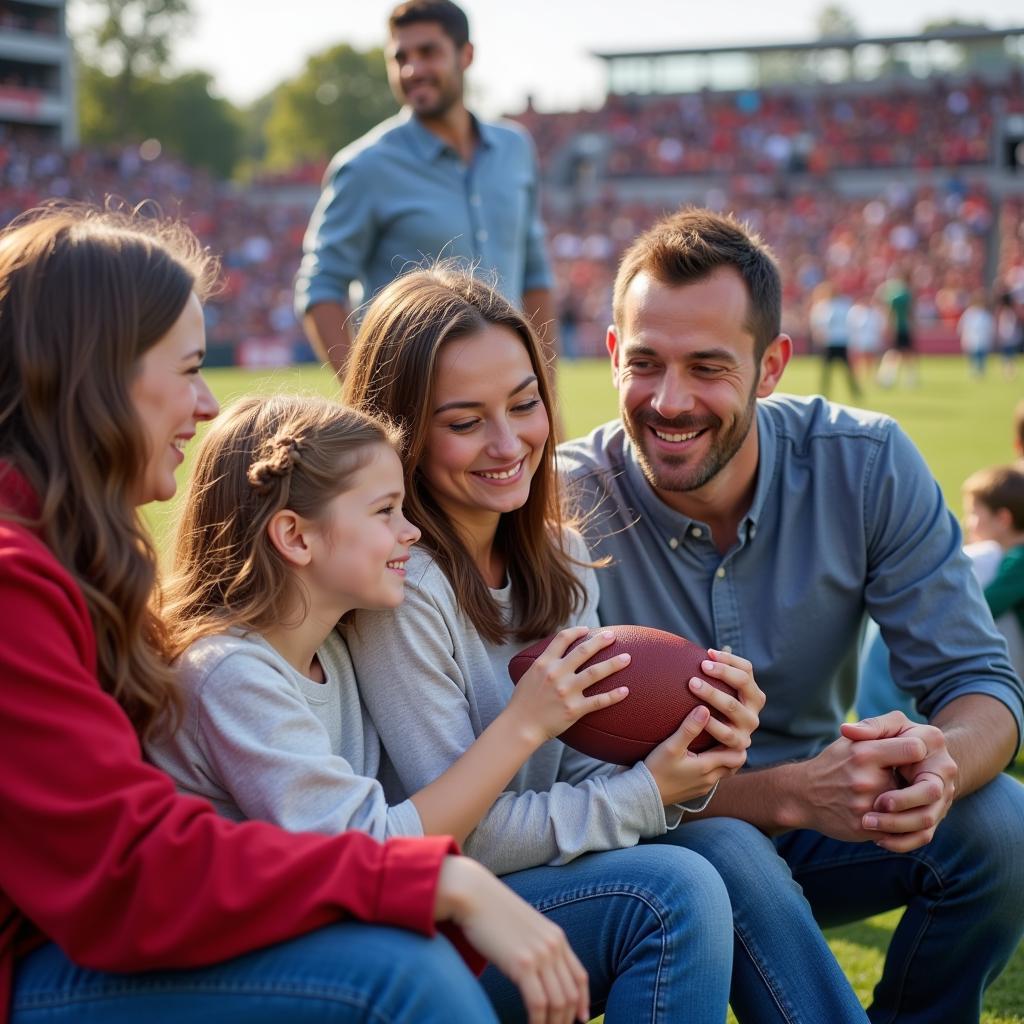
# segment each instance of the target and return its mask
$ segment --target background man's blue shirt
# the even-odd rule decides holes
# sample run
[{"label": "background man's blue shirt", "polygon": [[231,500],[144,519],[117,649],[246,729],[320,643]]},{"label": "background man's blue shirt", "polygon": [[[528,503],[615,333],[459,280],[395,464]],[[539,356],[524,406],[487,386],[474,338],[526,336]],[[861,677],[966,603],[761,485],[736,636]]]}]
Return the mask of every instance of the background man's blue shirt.
[{"label": "background man's blue shirt", "polygon": [[349,303],[349,283],[360,280],[366,300],[400,274],[439,257],[455,257],[486,278],[493,274],[498,289],[515,304],[520,305],[524,291],[551,286],[551,274],[544,246],[544,229],[540,219],[536,161],[530,139],[519,126],[475,121],[480,140],[471,163],[466,166],[454,151],[405,110],[337,154],[326,172],[324,189],[312,216],[304,242],[304,257],[296,279],[295,302],[299,315],[321,301]]},{"label": "background man's blue shirt", "polygon": [[707,525],[672,510],[659,499],[642,473],[620,422],[614,421],[559,449],[560,464],[585,515],[585,534],[594,556],[612,555],[614,564],[598,573],[602,623],[639,623],[673,631],[707,647],[728,648],[749,659],[768,700],[748,756],[754,767],[815,755],[835,738],[854,697],[853,655],[865,611],[879,623],[891,652],[894,679],[915,696],[922,714],[931,715],[952,699],[968,693],[985,693],[1003,702],[1015,716],[1020,734],[1024,717],[1024,688],[1010,666],[1006,650],[964,554],[960,530],[919,452],[892,419],[831,404],[821,398],[774,397],[758,402],[759,469],[752,507],[740,526],[738,541],[724,556],[718,554]]}]

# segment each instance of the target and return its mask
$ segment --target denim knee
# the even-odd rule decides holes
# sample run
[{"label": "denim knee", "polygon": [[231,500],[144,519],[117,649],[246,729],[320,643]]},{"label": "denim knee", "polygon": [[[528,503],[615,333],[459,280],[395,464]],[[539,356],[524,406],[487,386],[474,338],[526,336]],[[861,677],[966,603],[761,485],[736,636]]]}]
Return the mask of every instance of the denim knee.
[{"label": "denim knee", "polygon": [[759,899],[770,892],[782,890],[802,895],[802,891],[792,877],[789,867],[777,851],[773,842],[753,825],[738,819],[723,817],[688,822],[653,841],[662,845],[668,844],[682,846],[697,853],[710,862],[724,881],[729,892],[735,894],[758,894]]},{"label": "denim knee", "polygon": [[[591,995],[595,1009],[606,1009],[609,1019],[650,1022],[684,1019],[698,1021],[723,1020],[726,1010],[732,961],[732,917],[730,899],[720,876],[704,858],[686,849],[643,845],[638,847],[588,854],[562,866],[544,866],[504,876],[506,884],[564,929],[591,978]],[[488,969],[482,980],[502,1020],[522,1020],[521,1001],[506,982]]]},{"label": "denim knee", "polygon": [[990,904],[990,913],[1013,926],[1024,920],[1024,786],[1008,775],[1002,774],[975,792],[955,802],[943,822],[939,825],[932,843],[922,849],[921,855],[939,861],[944,878],[948,880],[962,879],[971,890]]},{"label": "denim knee", "polygon": [[646,844],[643,848],[643,858],[638,862],[633,884],[646,889],[649,897],[661,906],[665,914],[675,917],[683,912],[709,934],[728,936],[731,930],[732,910],[727,888],[718,870],[705,858],[693,850],[667,845]]}]

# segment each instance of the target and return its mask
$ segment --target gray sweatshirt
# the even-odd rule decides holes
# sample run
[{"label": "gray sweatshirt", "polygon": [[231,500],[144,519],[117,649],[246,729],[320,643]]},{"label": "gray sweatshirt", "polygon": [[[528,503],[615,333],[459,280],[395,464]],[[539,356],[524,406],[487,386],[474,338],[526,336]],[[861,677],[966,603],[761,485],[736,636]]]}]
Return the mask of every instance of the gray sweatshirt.
[{"label": "gray sweatshirt", "polygon": [[[508,704],[512,690],[506,662],[525,642],[494,646],[484,641],[460,609],[449,582],[427,551],[414,547],[407,569],[405,602],[395,610],[358,613],[353,624],[344,630],[362,695],[395,768],[404,794],[416,793],[448,769]],[[668,822],[655,781],[643,763],[626,770],[590,759],[553,739],[540,748],[520,770],[463,845],[467,853],[500,874],[549,863],[566,863],[587,852],[632,846],[641,838],[659,835],[680,822],[681,810],[670,809]],[[597,583],[593,569],[580,570],[588,601],[567,625],[582,624],[596,627]],[[584,543],[574,534],[573,553],[587,559]],[[509,588],[491,592],[508,608]]]},{"label": "gray sweatshirt", "polygon": [[146,747],[152,761],[173,777],[181,791],[208,799],[222,815],[235,820],[262,819],[292,830],[332,834],[355,828],[380,839],[424,834],[417,810],[408,799],[389,807],[384,783],[390,771],[372,723],[360,705],[352,665],[344,642],[334,631],[317,653],[327,680],[321,685],[299,673],[265,641],[253,633],[217,635],[196,642],[183,654],[176,668],[186,696],[186,714],[176,734]]}]

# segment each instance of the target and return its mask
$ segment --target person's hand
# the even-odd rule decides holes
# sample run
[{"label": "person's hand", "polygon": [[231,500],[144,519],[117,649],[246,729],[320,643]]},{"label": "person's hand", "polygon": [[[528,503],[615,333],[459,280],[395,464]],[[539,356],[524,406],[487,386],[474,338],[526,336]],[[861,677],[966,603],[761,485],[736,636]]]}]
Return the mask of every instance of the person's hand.
[{"label": "person's hand", "polygon": [[561,929],[538,912],[478,863],[462,856],[449,856],[444,859],[438,882],[434,920],[452,920],[460,927],[469,943],[507,976],[519,989],[531,1024],[569,1024],[590,1019],[588,977]]},{"label": "person's hand", "polygon": [[725,684],[733,690],[734,694],[723,692],[699,677],[690,678],[688,686],[693,693],[720,713],[724,720],[712,717],[705,728],[708,733],[726,747],[745,751],[750,745],[752,733],[759,727],[759,714],[766,704],[766,696],[756,683],[751,662],[735,654],[710,649],[710,659],[702,662],[701,669],[705,676]]},{"label": "person's hand", "polygon": [[[613,632],[598,630],[588,637],[590,630],[583,626],[564,629],[553,638],[544,652],[521,677],[503,714],[511,715],[536,746],[561,734],[584,715],[620,702],[629,692],[626,687],[619,687],[604,693],[585,696],[583,691],[630,664],[630,654],[623,653],[585,668],[581,667],[593,656],[615,640]],[[568,648],[582,637],[587,638],[567,654]]]},{"label": "person's hand", "polygon": [[877,845],[894,852],[908,852],[930,842],[938,825],[947,814],[956,794],[959,774],[957,764],[948,751],[944,732],[936,726],[912,722],[902,712],[894,711],[881,716],[841,726],[842,736],[856,743],[877,743],[911,738],[921,743],[924,753],[917,760],[892,765],[888,786],[875,797],[871,807],[862,816],[862,825]]},{"label": "person's hand", "polygon": [[881,837],[879,832],[865,827],[865,817],[875,812],[878,798],[894,789],[894,769],[918,764],[927,754],[925,742],[918,736],[887,736],[865,730],[854,730],[855,738],[848,737],[849,726],[843,725],[842,735],[814,758],[780,768],[788,779],[787,789],[794,809],[787,824],[791,827],[813,829],[836,839],[854,842],[876,841]]},{"label": "person's hand", "polygon": [[[735,695],[722,692],[699,677],[691,677],[688,684],[692,692],[724,716],[724,721],[712,717],[707,707],[698,706],[690,713],[674,734],[652,751],[645,762],[655,781],[665,805],[680,803],[705,795],[722,778],[738,771],[745,763],[751,735],[759,723],[759,713],[765,703],[765,696],[755,682],[750,662],[736,655],[712,650],[711,659],[703,661],[701,668],[705,675],[725,683],[735,691]],[[689,751],[689,745],[702,730],[706,730],[720,745],[698,754]]]}]

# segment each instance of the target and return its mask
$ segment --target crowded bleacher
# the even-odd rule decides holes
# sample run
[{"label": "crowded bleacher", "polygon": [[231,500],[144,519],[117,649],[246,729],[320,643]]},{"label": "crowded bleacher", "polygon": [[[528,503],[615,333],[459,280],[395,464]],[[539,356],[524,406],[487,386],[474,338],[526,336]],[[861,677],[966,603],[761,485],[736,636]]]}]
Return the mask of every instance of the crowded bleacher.
[{"label": "crowded bleacher", "polygon": [[596,150],[611,178],[750,173],[813,173],[864,168],[954,168],[984,165],[991,162],[994,119],[1005,113],[1024,112],[1024,82],[1017,71],[997,83],[974,78],[963,81],[932,80],[925,85],[899,85],[887,90],[770,91],[749,90],[727,93],[701,92],[670,96],[612,96],[596,111],[544,114],[529,109],[516,117],[535,137],[545,166],[552,169],[572,141],[588,133],[603,141]]},{"label": "crowded bleacher", "polygon": [[[687,202],[734,212],[763,235],[779,255],[785,279],[785,327],[806,352],[810,295],[823,280],[852,299],[867,298],[895,274],[909,275],[921,348],[953,352],[957,320],[976,291],[1010,292],[1024,304],[1024,179],[992,176],[1000,125],[1024,112],[1024,80],[1018,67],[992,79],[971,76],[898,79],[887,85],[835,84],[828,88],[702,89],[673,95],[610,93],[598,110],[540,114],[530,106],[516,117],[535,139],[545,182],[545,218],[556,275],[560,330],[567,355],[599,355],[610,310],[610,283],[623,246],[664,211]],[[274,363],[312,357],[292,311],[291,292],[303,234],[327,158],[243,185],[219,180],[147,146],[63,149],[30,137],[10,135],[0,143],[0,220],[5,222],[47,197],[151,201],[166,213],[180,213],[224,261],[224,287],[206,309],[213,362]]]}]

